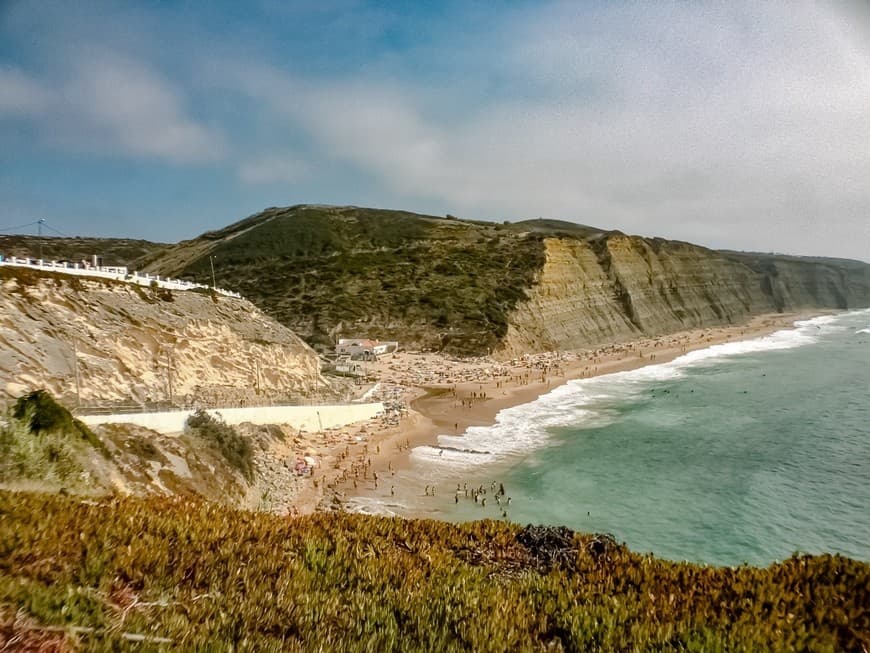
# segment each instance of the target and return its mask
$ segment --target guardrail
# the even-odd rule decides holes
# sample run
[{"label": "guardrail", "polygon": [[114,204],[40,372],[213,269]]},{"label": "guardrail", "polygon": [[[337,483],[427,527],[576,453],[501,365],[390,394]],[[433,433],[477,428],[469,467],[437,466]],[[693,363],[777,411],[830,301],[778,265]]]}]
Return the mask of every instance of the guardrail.
[{"label": "guardrail", "polygon": [[70,275],[103,278],[150,287],[155,285],[160,288],[171,290],[186,290],[203,289],[212,290],[218,294],[241,299],[241,294],[233,291],[184,280],[167,278],[136,271],[130,272],[123,266],[106,266],[98,267],[66,262],[46,261],[39,259],[25,259],[14,257],[5,258],[0,255],[0,265],[20,267],[51,271]]}]

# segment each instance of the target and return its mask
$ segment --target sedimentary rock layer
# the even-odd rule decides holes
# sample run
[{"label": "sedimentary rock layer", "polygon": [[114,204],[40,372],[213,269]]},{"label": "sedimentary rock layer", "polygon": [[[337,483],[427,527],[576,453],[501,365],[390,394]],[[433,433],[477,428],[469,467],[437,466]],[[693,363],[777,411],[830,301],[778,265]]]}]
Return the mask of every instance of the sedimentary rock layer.
[{"label": "sedimentary rock layer", "polygon": [[319,379],[318,356],[294,334],[244,300],[186,291],[174,292],[56,274],[45,275],[26,270],[3,267],[0,288],[0,393],[12,397],[43,387],[73,407],[77,391],[82,403],[117,402],[233,403],[297,397],[309,394]]}]

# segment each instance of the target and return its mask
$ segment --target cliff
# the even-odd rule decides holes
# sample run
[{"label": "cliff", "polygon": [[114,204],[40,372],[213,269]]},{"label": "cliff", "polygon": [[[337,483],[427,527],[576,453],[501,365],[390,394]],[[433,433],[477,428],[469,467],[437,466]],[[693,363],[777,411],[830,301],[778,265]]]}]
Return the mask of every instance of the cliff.
[{"label": "cliff", "polygon": [[289,399],[307,396],[324,386],[316,353],[294,334],[244,300],[196,292],[147,289],[124,283],[47,273],[22,268],[0,267],[0,392],[11,398],[43,387],[68,405],[114,403],[140,404],[181,403],[217,404]]},{"label": "cliff", "polygon": [[756,314],[818,308],[843,309],[870,306],[870,267],[862,262],[714,251],[679,242],[611,234],[595,239],[546,238],[545,242],[546,260],[526,300],[511,314],[509,329],[499,353],[504,356],[514,356],[532,350],[583,348],[645,335],[653,335],[706,326],[741,323]]},{"label": "cliff", "polygon": [[218,284],[238,291],[315,346],[328,349],[337,337],[365,336],[396,339],[409,348],[431,348],[461,355],[496,354],[505,357],[532,351],[583,347],[708,325],[737,324],[756,314],[814,308],[840,309],[870,306],[870,265],[855,261],[714,251],[687,243],[639,237],[556,220],[534,220],[500,224],[374,209],[301,205],[267,210],[218,231],[155,252],[141,261],[150,272],[207,281],[213,255]]},{"label": "cliff", "polygon": [[651,240],[618,234],[587,241],[562,238],[545,239],[546,261],[526,301],[511,315],[510,326],[501,351],[505,355],[515,355],[531,350],[587,347],[603,343],[709,325],[740,323],[753,314],[773,309],[764,294],[757,275],[745,266],[708,250],[688,244],[657,239]]}]

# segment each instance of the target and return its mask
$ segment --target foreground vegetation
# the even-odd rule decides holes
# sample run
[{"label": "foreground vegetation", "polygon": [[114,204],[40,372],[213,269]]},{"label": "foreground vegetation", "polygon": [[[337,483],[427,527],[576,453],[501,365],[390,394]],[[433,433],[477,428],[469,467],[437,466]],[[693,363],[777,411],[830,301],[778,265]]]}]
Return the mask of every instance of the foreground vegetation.
[{"label": "foreground vegetation", "polygon": [[338,514],[323,514],[292,520],[189,501],[117,499],[84,503],[70,497],[0,492],[0,646],[117,649],[358,650],[382,651],[447,650],[478,651],[528,650],[861,651],[870,646],[870,565],[836,556],[798,556],[769,568],[710,568],[666,562],[632,553],[606,537],[576,535],[565,529],[526,528],[488,521],[462,525]]}]

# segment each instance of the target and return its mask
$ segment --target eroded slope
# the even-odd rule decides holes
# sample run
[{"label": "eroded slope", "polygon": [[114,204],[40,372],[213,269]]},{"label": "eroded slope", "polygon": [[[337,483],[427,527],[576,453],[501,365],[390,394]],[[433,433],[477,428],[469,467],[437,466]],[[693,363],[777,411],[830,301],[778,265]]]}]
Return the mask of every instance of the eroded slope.
[{"label": "eroded slope", "polygon": [[208,405],[298,398],[312,394],[316,386],[324,387],[316,354],[294,334],[244,300],[198,293],[144,289],[130,284],[36,272],[18,268],[0,268],[0,392],[12,398],[43,387],[72,407],[78,404],[77,391],[82,404],[113,402],[143,404],[170,402],[178,404],[200,403]]}]

